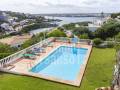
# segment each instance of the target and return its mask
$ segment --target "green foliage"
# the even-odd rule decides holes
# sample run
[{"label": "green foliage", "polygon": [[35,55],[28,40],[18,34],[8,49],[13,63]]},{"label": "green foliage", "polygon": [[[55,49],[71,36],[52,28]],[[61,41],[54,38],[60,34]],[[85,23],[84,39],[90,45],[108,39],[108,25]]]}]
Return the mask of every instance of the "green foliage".
[{"label": "green foliage", "polygon": [[1,59],[11,54],[12,54],[17,51],[17,49],[9,46],[10,45],[0,43],[0,59]]},{"label": "green foliage", "polygon": [[115,44],[114,42],[107,42],[107,48],[113,48]]},{"label": "green foliage", "polygon": [[92,23],[88,21],[85,22],[78,22],[77,24],[81,26],[88,26],[88,23]]},{"label": "green foliage", "polygon": [[81,34],[79,38],[82,39],[89,39],[89,38],[88,34],[82,34],[82,36]]},{"label": "green foliage", "polygon": [[65,24],[63,25],[64,29],[69,30],[71,30],[75,28],[75,23],[71,23],[69,24]]},{"label": "green foliage", "polygon": [[81,35],[86,34],[89,36],[87,37],[91,37],[92,35],[91,31],[89,31],[89,29],[83,26],[79,26],[81,27],[76,28],[72,31],[73,33],[74,34],[80,37]]},{"label": "green foliage", "polygon": [[10,53],[0,53],[0,59],[4,58],[12,54]]},{"label": "green foliage", "polygon": [[61,27],[56,28],[61,31],[63,31],[65,30]]},{"label": "green foliage", "polygon": [[13,47],[12,49],[9,45],[0,43],[0,53],[9,53],[13,52]]},{"label": "green foliage", "polygon": [[119,33],[114,37],[120,39],[120,33]]},{"label": "green foliage", "polygon": [[120,44],[118,43],[116,43],[114,47],[116,51],[119,51],[120,49]]},{"label": "green foliage", "polygon": [[44,39],[44,33],[39,33],[41,34],[38,34],[34,36],[30,39],[28,40],[23,44],[22,44],[21,48],[23,49],[28,47],[39,42],[43,39]]},{"label": "green foliage", "polygon": [[109,21],[102,26],[102,27],[95,31],[95,36],[99,38],[104,39],[104,40],[109,37],[113,37],[120,32],[120,23],[115,20],[111,20]]},{"label": "green foliage", "polygon": [[74,34],[78,36],[80,36],[82,34],[89,33],[89,32],[88,28],[81,26],[82,27],[75,28],[73,31]]},{"label": "green foliage", "polygon": [[93,41],[93,42],[96,46],[101,44],[102,42],[103,41],[99,38],[95,38]]},{"label": "green foliage", "polygon": [[115,40],[119,42],[120,40],[120,33],[119,33],[115,36]]},{"label": "green foliage", "polygon": [[88,23],[92,23],[90,22],[86,22],[88,21],[84,22],[80,22],[67,24],[63,25],[64,29],[68,30],[72,30],[76,28],[76,24],[80,26],[88,26]]},{"label": "green foliage", "polygon": [[47,37],[66,37],[66,34],[62,31],[61,31],[58,29],[54,30],[52,32],[48,33]]},{"label": "green foliage", "polygon": [[0,33],[0,39],[5,38],[11,36],[10,34],[6,35],[1,35]]},{"label": "green foliage", "polygon": [[113,13],[112,15],[111,13],[111,18],[117,18],[117,16],[120,16],[120,13]]}]

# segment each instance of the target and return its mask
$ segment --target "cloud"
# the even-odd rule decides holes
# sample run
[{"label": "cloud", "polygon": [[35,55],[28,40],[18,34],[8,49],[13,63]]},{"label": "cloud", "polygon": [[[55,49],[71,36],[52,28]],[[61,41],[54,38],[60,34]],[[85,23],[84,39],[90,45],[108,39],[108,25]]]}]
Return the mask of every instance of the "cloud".
[{"label": "cloud", "polygon": [[120,2],[120,0],[0,0],[0,9],[3,10],[9,10],[22,12],[29,13],[67,13],[71,12],[78,13],[87,12],[85,13],[90,12],[99,12],[103,11],[108,12],[119,12],[120,10],[120,6],[119,8]]},{"label": "cloud", "polygon": [[74,8],[79,8],[79,6],[77,6],[70,4],[55,4],[48,2],[45,3],[50,7],[60,8],[58,7],[63,8],[67,8],[65,7],[69,8],[74,7],[72,8],[76,7]]},{"label": "cloud", "polygon": [[100,2],[97,0],[90,0],[88,1],[83,1],[84,4],[89,5],[98,4]]}]

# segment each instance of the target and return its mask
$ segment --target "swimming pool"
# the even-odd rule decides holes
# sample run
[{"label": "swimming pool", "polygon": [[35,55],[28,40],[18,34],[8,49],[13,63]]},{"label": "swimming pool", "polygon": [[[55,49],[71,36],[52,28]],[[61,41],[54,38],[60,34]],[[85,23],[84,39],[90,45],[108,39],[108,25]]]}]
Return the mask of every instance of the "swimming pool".
[{"label": "swimming pool", "polygon": [[69,47],[67,46],[61,46],[58,48],[47,56],[47,57],[42,60],[43,61],[39,63],[30,70],[30,72],[31,72],[35,73],[49,76],[62,79],[66,80],[70,80],[72,81],[76,80],[78,75],[80,71],[81,66],[84,62],[88,49],[84,48]]}]

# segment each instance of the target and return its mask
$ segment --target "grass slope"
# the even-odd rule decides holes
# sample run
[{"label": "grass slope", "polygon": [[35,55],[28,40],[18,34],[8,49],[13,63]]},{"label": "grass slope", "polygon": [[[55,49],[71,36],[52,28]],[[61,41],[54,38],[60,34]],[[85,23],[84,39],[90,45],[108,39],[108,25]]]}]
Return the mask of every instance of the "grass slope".
[{"label": "grass slope", "polygon": [[84,77],[82,83],[80,87],[75,87],[67,85],[57,83],[49,81],[36,78],[24,76],[14,75],[10,74],[0,73],[0,90],[93,90],[97,87],[103,86],[107,86],[110,85],[112,77],[112,73],[113,67],[115,60],[114,62],[115,50],[113,49],[102,49],[94,48],[90,57]]}]

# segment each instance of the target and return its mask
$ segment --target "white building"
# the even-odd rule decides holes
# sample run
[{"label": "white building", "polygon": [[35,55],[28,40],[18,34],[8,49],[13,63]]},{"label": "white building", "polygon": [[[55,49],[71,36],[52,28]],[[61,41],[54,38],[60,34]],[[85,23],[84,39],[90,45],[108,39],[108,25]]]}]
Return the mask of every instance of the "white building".
[{"label": "white building", "polygon": [[1,27],[2,28],[6,31],[14,31],[13,27],[11,26],[7,23],[4,23],[0,25]]},{"label": "white building", "polygon": [[20,26],[16,26],[18,27],[15,27],[15,31],[19,31],[24,27]]},{"label": "white building", "polygon": [[20,24],[21,26],[26,24],[27,22],[28,24],[28,20],[24,20],[20,21]]},{"label": "white building", "polygon": [[88,29],[93,32],[97,30],[97,29],[101,27],[100,25],[90,24],[88,24]]},{"label": "white building", "polygon": [[104,21],[105,20],[96,20],[92,23],[89,23],[88,25],[88,29],[93,32],[95,31],[103,25]]}]

